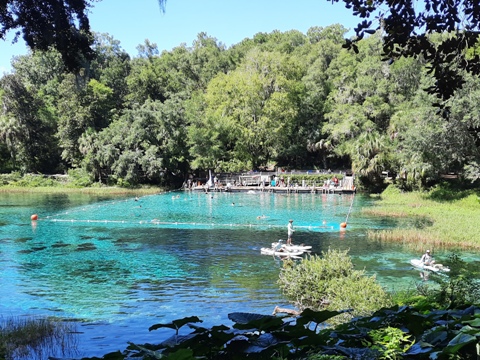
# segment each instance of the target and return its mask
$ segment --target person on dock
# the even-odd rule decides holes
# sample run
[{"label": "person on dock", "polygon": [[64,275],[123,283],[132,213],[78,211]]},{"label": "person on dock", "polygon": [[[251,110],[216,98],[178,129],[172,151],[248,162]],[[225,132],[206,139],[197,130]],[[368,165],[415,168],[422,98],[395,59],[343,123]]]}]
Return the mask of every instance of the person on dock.
[{"label": "person on dock", "polygon": [[295,230],[293,228],[293,220],[289,220],[289,222],[287,228],[287,245],[292,245],[292,237]]}]

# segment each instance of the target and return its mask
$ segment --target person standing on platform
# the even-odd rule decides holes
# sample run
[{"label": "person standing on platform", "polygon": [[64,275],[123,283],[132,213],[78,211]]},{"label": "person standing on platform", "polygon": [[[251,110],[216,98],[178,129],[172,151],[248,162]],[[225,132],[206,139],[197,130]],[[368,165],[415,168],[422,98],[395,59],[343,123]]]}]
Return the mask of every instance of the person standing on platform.
[{"label": "person standing on platform", "polygon": [[287,229],[287,245],[292,245],[292,237],[295,230],[293,228],[293,220],[289,220],[289,223]]}]

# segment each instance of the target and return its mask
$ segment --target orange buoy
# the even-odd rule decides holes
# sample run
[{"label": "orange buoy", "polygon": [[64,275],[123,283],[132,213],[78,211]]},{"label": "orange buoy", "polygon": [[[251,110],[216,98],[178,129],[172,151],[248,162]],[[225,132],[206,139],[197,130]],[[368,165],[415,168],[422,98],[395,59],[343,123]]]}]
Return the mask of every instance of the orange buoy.
[{"label": "orange buoy", "polygon": [[38,219],[38,215],[37,214],[33,214],[32,216],[31,214],[31,220],[37,220]]},{"label": "orange buoy", "polygon": [[346,228],[347,227],[347,223],[346,222],[342,222],[340,225],[341,228]]}]

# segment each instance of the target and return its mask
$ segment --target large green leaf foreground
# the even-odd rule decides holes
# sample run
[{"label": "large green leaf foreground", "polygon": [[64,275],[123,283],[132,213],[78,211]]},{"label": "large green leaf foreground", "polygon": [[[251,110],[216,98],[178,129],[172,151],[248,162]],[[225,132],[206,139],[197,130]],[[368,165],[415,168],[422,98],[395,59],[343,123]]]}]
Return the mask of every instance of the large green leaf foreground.
[{"label": "large green leaf foreground", "polygon": [[[132,344],[123,353],[119,352],[107,354],[102,358],[111,360],[132,358],[151,359],[192,359],[196,358],[209,359],[241,359],[245,358],[266,359],[271,358],[290,359],[321,358],[341,359],[345,358],[366,359],[388,358],[421,359],[456,359],[474,359],[478,356],[476,347],[480,336],[480,308],[476,306],[450,310],[437,310],[423,313],[412,307],[395,307],[380,309],[371,316],[359,318],[335,328],[328,327],[329,320],[344,312],[338,311],[314,311],[306,309],[296,319],[246,313],[229,313],[229,318],[235,323],[232,328],[223,325],[206,328],[196,325],[202,321],[196,317],[189,317],[166,324],[153,325],[149,330],[154,330],[163,327],[174,329],[176,334],[157,345],[147,344],[142,345]],[[193,330],[188,335],[179,335],[179,331],[185,324]]]}]

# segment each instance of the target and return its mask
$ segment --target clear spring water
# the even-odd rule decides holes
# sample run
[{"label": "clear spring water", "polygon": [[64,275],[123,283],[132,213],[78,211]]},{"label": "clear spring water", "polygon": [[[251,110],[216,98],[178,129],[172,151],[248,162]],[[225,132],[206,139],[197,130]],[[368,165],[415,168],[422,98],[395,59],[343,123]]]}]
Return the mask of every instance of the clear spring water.
[{"label": "clear spring water", "polygon": [[[100,356],[108,352],[125,349],[129,340],[136,343],[158,342],[173,334],[172,330],[164,329],[148,332],[151,325],[194,315],[200,317],[206,326],[223,324],[230,325],[227,314],[236,311],[270,314],[275,306],[290,307],[276,285],[281,262],[260,253],[260,249],[279,239],[285,239],[288,220],[293,218],[295,230],[294,242],[313,245],[313,252],[318,253],[329,248],[349,249],[356,267],[375,275],[387,289],[396,289],[414,284],[419,278],[419,273],[409,265],[409,259],[422,255],[407,251],[396,245],[381,244],[366,239],[367,229],[405,226],[386,219],[372,218],[362,216],[361,209],[371,205],[371,201],[361,195],[241,193],[170,192],[170,193],[133,198],[114,198],[77,195],[0,194],[0,316],[49,315],[78,321],[78,356]],[[341,231],[340,225],[349,215],[346,231]],[[30,215],[38,213],[38,221],[30,222]]]}]

